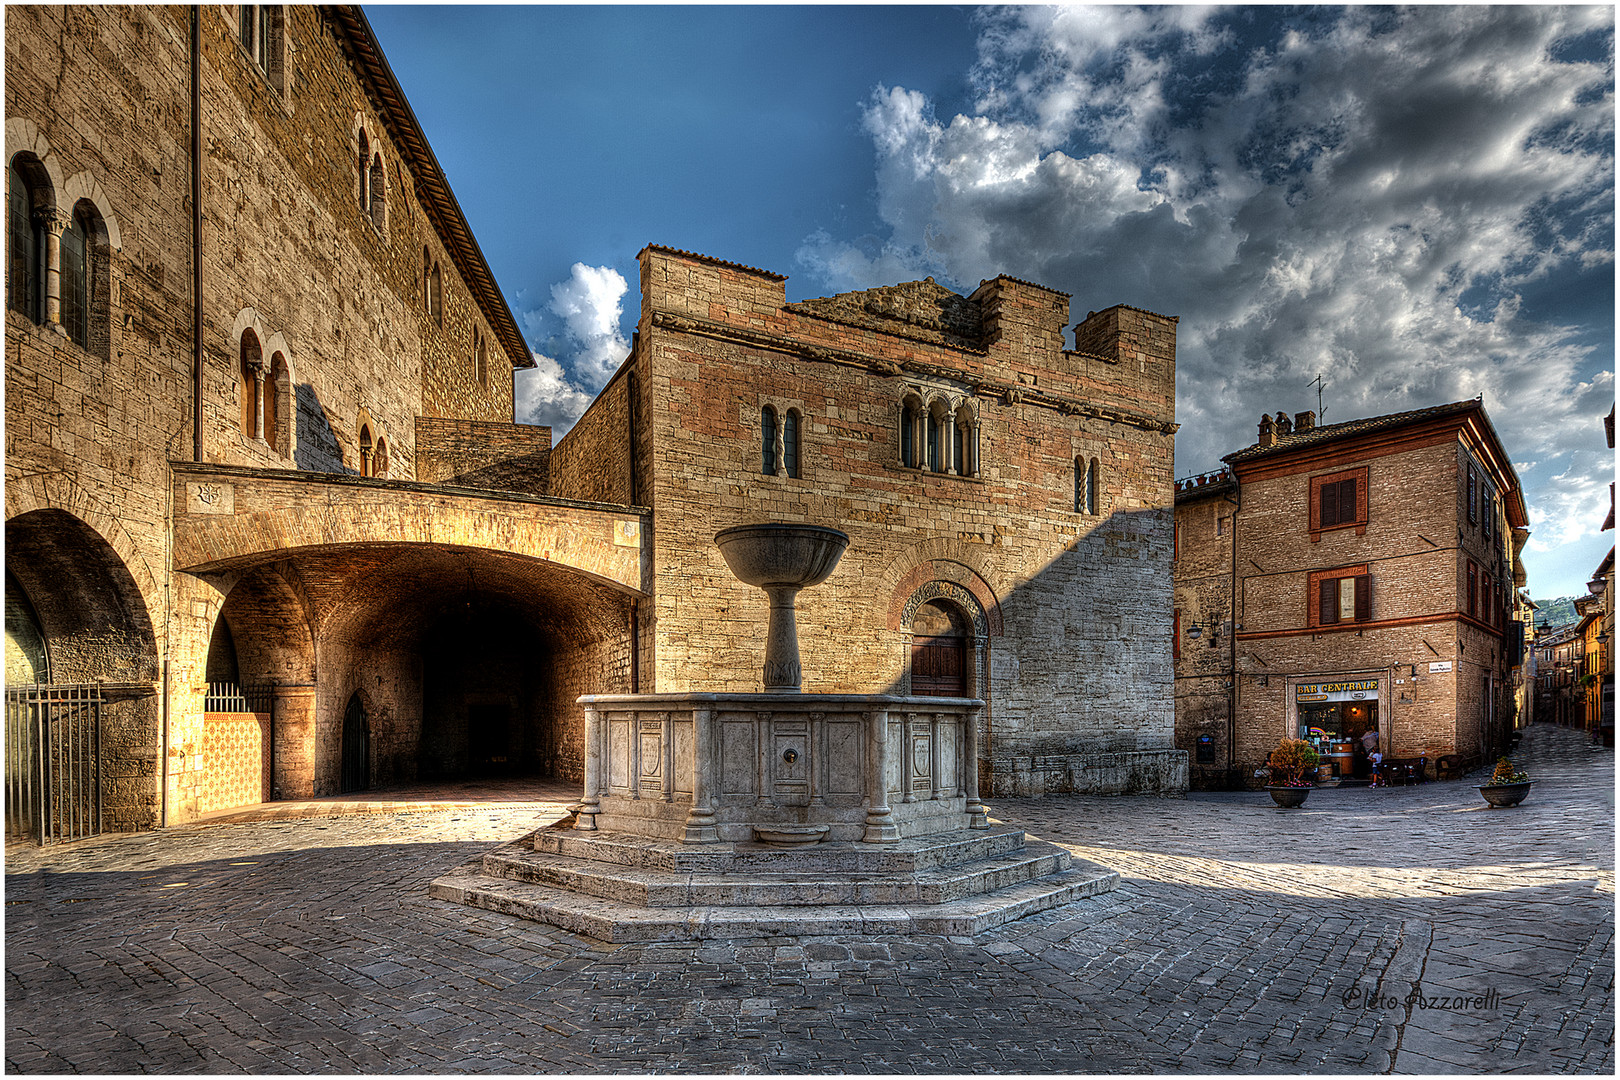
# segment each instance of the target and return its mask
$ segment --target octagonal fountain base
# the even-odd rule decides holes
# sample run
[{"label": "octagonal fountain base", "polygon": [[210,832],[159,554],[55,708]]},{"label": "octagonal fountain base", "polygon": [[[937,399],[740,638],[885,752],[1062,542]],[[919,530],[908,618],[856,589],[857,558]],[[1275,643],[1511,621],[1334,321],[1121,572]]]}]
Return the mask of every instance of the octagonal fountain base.
[{"label": "octagonal fountain base", "polygon": [[966,935],[1116,887],[1118,874],[1011,828],[992,825],[977,795],[977,700],[869,695],[687,693],[582,697],[586,715],[586,783],[574,815],[469,862],[431,884],[431,895],[555,925],[613,942],[790,935],[923,933]]},{"label": "octagonal fountain base", "polygon": [[1118,873],[1007,827],[939,833],[879,846],[855,841],[830,841],[795,849],[756,843],[722,843],[700,847],[624,834],[578,834],[567,819],[474,859],[432,883],[429,895],[556,926],[613,943],[778,936],[917,934],[972,936],[1021,917],[1116,888]]}]

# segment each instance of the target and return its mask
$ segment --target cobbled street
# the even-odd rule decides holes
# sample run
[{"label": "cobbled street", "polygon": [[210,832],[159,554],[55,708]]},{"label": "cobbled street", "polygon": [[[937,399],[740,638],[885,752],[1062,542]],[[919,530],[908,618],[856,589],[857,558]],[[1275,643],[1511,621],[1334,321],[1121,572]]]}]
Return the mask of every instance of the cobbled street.
[{"label": "cobbled street", "polygon": [[557,816],[574,791],[551,783],[535,789],[546,801],[189,826],[43,849],[10,846],[6,866],[6,1069],[11,1072],[931,1072],[1614,1072],[1614,753],[1590,748],[1580,733],[1540,726],[1527,732],[1518,759],[1539,783],[1521,808],[1489,811],[1468,780],[1391,789],[1314,791],[1303,810],[1277,811],[1265,793],[1195,794],[1186,799],[1063,797],[992,802],[993,816],[1121,871],[1119,890],[1016,922],[976,938],[844,937],[611,946],[520,920],[429,899],[427,883],[473,854]]}]

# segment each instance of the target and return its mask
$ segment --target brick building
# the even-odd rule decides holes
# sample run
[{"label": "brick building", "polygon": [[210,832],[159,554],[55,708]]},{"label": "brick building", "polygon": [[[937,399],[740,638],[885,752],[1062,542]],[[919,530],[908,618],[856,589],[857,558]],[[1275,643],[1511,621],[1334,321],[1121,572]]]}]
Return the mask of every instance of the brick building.
[{"label": "brick building", "polygon": [[1231,478],[1178,486],[1176,584],[1178,745],[1192,752],[1195,783],[1248,782],[1282,737],[1308,737],[1352,755],[1338,759],[1346,771],[1365,773],[1365,764],[1348,745],[1371,731],[1372,748],[1386,759],[1434,759],[1453,754],[1478,764],[1503,745],[1513,722],[1512,674],[1522,655],[1522,627],[1514,618],[1514,588],[1525,583],[1518,554],[1528,534],[1524,505],[1512,465],[1478,400],[1318,427],[1311,412],[1261,418],[1257,444],[1225,456]]},{"label": "brick building", "polygon": [[[430,149],[358,7],[17,7],[6,18],[8,196],[6,482],[8,822],[99,815],[106,828],[144,828],[238,805],[425,778],[521,771],[580,774],[580,694],[703,688],[756,689],[762,602],[727,572],[711,540],[722,526],[768,518],[836,524],[854,541],[840,574],[801,603],[807,689],[895,689],[922,683],[987,698],[984,771],[992,790],[1172,790],[1185,786],[1184,757],[1172,747],[1168,646],[1175,320],[1120,306],[1089,315],[1065,348],[1066,295],[1002,277],[963,298],[928,281],[787,305],[780,276],[658,247],[642,252],[642,316],[632,355],[567,438],[512,423],[512,370],[533,360]],[[77,771],[38,772],[72,747]]]}]

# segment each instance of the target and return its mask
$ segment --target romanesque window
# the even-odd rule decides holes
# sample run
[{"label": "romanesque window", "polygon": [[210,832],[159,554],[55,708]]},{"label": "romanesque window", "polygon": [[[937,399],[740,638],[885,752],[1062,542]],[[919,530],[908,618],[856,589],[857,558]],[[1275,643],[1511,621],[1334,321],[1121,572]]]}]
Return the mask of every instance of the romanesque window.
[{"label": "romanesque window", "polygon": [[1477,489],[1478,485],[1477,475],[1473,465],[1469,464],[1467,468],[1467,513],[1468,521],[1472,524],[1476,523],[1478,519]]},{"label": "romanesque window", "polygon": [[921,467],[917,448],[917,438],[918,418],[920,410],[920,400],[914,397],[908,397],[902,406],[900,440],[902,465],[913,468]]},{"label": "romanesque window", "polygon": [[263,371],[262,348],[258,338],[253,330],[249,329],[243,332],[240,344],[239,381],[239,393],[241,408],[241,431],[247,438],[258,438],[260,434],[260,377]]},{"label": "romanesque window", "polygon": [[439,263],[435,260],[432,265],[430,279],[430,312],[439,326],[443,327],[444,314],[443,309],[443,298],[442,275]]},{"label": "romanesque window", "polygon": [[1098,513],[1099,462],[1097,458],[1076,457],[1075,462],[1075,511],[1082,514],[1093,515]]},{"label": "romanesque window", "polygon": [[788,409],[783,420],[783,469],[788,477],[797,479],[800,475],[800,448],[799,444],[800,414],[797,409]]},{"label": "romanesque window", "polygon": [[369,165],[371,157],[369,140],[363,126],[358,133],[356,164],[359,181],[358,202],[361,213],[369,213],[370,197],[369,191],[370,179]]},{"label": "romanesque window", "polygon": [[424,254],[422,281],[422,301],[424,310],[430,315],[432,314],[432,262],[431,255],[428,249],[424,246]]},{"label": "romanesque window", "polygon": [[44,172],[32,154],[17,154],[10,162],[8,176],[8,234],[7,305],[37,323],[44,323],[44,265],[45,242],[42,209],[46,204],[46,185],[31,182],[30,175]]},{"label": "romanesque window", "polygon": [[777,471],[776,441],[777,437],[777,413],[771,405],[764,405],[761,411],[761,473],[767,475],[775,475]]},{"label": "romanesque window", "polygon": [[275,352],[272,357],[265,376],[262,405],[264,438],[278,454],[289,455],[290,429],[290,382],[285,358],[281,352]]},{"label": "romanesque window", "polygon": [[488,384],[487,355],[487,344],[479,329],[475,327],[474,332],[474,374],[479,386],[487,388]]},{"label": "romanesque window", "polygon": [[388,446],[385,437],[379,436],[374,449],[371,475],[378,477],[386,476],[389,466]]},{"label": "romanesque window", "polygon": [[920,392],[908,391],[900,403],[897,415],[898,427],[899,462],[901,466],[957,476],[977,476],[979,471],[978,421],[972,406],[964,401],[954,407],[944,395],[930,396],[926,404]]},{"label": "romanesque window", "polygon": [[380,231],[386,228],[387,188],[385,166],[380,152],[374,155],[369,171],[367,190],[369,201],[367,211],[372,224]]},{"label": "romanesque window", "polygon": [[372,434],[370,427],[363,424],[360,429],[359,441],[360,465],[360,475],[366,477],[373,476],[374,454],[374,446]]},{"label": "romanesque window", "polygon": [[71,339],[83,348],[89,347],[89,322],[91,287],[90,230],[86,223],[86,215],[82,209],[76,208],[60,240],[60,273],[59,277],[61,325]]},{"label": "romanesque window", "polygon": [[238,32],[240,44],[249,57],[275,88],[285,94],[285,49],[286,43],[285,14],[284,5],[241,5],[238,10]]}]

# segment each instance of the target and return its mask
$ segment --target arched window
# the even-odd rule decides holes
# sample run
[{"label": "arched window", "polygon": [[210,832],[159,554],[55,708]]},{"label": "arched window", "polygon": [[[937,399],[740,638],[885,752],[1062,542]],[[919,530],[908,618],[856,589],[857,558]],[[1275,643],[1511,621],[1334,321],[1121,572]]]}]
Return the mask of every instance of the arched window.
[{"label": "arched window", "polygon": [[789,409],[786,413],[783,424],[783,464],[786,475],[791,478],[798,478],[800,474],[800,448],[799,443],[800,415],[797,409]]},{"label": "arched window", "polygon": [[244,435],[250,438],[260,438],[260,379],[263,369],[262,348],[256,333],[250,328],[243,332],[240,347],[239,384],[241,407],[241,429]]},{"label": "arched window", "polygon": [[40,211],[46,192],[42,185],[32,182],[29,173],[43,172],[31,155],[18,154],[11,161],[8,172],[8,232],[7,305],[36,323],[44,323],[44,231]]},{"label": "arched window", "polygon": [[977,420],[973,411],[967,403],[963,403],[957,410],[954,419],[955,439],[954,467],[956,474],[964,476],[977,476],[979,471],[978,462],[978,437]]},{"label": "arched window", "polygon": [[70,338],[82,348],[89,348],[89,325],[91,286],[90,230],[87,226],[85,212],[77,206],[60,240],[60,272],[59,276],[61,325]]},{"label": "arched window", "polygon": [[369,213],[370,201],[370,167],[371,155],[368,136],[362,127],[358,133],[357,168],[359,179],[358,197],[360,210],[364,213]]},{"label": "arched window", "polygon": [[291,423],[289,374],[284,356],[277,351],[272,357],[265,376],[262,406],[263,416],[263,436],[273,450],[282,455],[290,454],[290,431]]},{"label": "arched window", "polygon": [[929,409],[927,416],[927,466],[930,471],[942,473],[947,471],[952,453],[952,426],[944,403],[936,401]]},{"label": "arched window", "polygon": [[432,266],[430,280],[431,312],[438,324],[442,329],[444,316],[443,305],[442,273],[439,264],[435,261]]},{"label": "arched window", "polygon": [[380,230],[385,229],[386,221],[387,187],[385,170],[382,155],[377,152],[370,167],[368,190],[370,220],[374,226]]},{"label": "arched window", "polygon": [[422,281],[423,292],[422,299],[424,309],[428,314],[432,315],[432,260],[428,249],[424,246],[424,257]]},{"label": "arched window", "polygon": [[285,14],[283,5],[240,5],[239,10],[238,31],[241,45],[255,65],[261,70],[276,89],[285,93]]},{"label": "arched window", "polygon": [[379,436],[376,443],[376,447],[373,456],[373,462],[372,475],[378,477],[385,476],[389,468],[388,447],[385,437]]},{"label": "arched window", "polygon": [[777,416],[773,407],[767,405],[762,407],[761,418],[761,447],[762,459],[761,472],[766,475],[775,475],[777,468],[776,441],[777,437]]},{"label": "arched window", "polygon": [[474,375],[480,386],[488,388],[488,381],[486,343],[479,329],[475,327],[474,332]]},{"label": "arched window", "polygon": [[916,443],[916,434],[918,413],[909,401],[902,405],[900,439],[902,464],[907,467],[918,467],[918,459]]},{"label": "arched window", "polygon": [[360,475],[368,477],[373,475],[373,452],[374,448],[372,434],[369,426],[361,425],[359,439],[360,465]]}]

